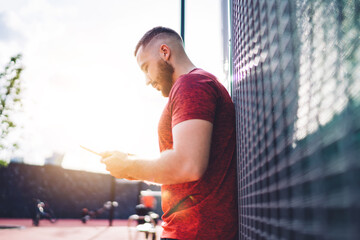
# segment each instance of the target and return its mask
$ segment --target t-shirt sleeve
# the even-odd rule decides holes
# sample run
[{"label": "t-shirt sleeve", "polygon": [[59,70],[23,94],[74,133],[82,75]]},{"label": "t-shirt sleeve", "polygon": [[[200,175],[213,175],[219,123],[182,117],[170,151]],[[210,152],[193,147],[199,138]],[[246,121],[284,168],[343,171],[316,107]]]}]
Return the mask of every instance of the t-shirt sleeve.
[{"label": "t-shirt sleeve", "polygon": [[215,114],[216,106],[216,102],[217,98],[216,91],[211,80],[209,81],[203,80],[199,81],[192,79],[184,79],[181,83],[177,85],[175,90],[172,95],[170,109],[172,116],[172,127],[181,122],[192,119],[199,119],[206,120],[213,123]]}]

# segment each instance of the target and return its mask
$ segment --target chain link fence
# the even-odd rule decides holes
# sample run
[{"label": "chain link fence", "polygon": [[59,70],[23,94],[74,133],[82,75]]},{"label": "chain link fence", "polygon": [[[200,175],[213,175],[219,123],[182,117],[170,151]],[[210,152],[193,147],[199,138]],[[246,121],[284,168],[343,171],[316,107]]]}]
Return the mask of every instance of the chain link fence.
[{"label": "chain link fence", "polygon": [[328,239],[355,240],[360,239],[360,34],[360,1],[280,0],[231,0],[231,8],[232,96],[236,106],[239,182],[239,221],[240,239]]}]

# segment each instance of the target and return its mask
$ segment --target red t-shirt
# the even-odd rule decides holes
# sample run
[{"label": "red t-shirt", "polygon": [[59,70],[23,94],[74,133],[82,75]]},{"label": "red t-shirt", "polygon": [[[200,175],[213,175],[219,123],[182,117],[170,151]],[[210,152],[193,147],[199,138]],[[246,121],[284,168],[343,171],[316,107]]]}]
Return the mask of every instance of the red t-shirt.
[{"label": "red t-shirt", "polygon": [[180,76],[172,87],[167,104],[162,114],[158,128],[160,151],[173,148],[172,127],[179,123],[191,119],[202,119],[213,123],[212,140],[208,167],[202,178],[196,181],[179,184],[167,185],[162,186],[163,231],[162,238],[169,238],[189,240],[194,239],[215,239],[228,240],[236,239],[238,225],[237,202],[237,189],[235,115],[234,105],[226,89],[218,82],[214,76],[200,69],[196,69],[187,74]]}]

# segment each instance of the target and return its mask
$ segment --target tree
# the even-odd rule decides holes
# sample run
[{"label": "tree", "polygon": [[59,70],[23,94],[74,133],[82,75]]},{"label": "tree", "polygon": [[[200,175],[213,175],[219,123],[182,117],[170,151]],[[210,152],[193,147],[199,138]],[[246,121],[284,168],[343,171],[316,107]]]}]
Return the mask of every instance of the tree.
[{"label": "tree", "polygon": [[[10,59],[9,63],[5,67],[3,72],[0,72],[0,134],[0,152],[12,152],[18,148],[18,144],[14,141],[8,139],[9,133],[15,129],[16,125],[13,119],[13,114],[19,111],[22,105],[20,95],[22,90],[21,85],[21,81],[20,77],[23,67],[21,61],[22,55],[18,54]],[[0,155],[0,166],[8,164],[7,162],[4,156]]]}]

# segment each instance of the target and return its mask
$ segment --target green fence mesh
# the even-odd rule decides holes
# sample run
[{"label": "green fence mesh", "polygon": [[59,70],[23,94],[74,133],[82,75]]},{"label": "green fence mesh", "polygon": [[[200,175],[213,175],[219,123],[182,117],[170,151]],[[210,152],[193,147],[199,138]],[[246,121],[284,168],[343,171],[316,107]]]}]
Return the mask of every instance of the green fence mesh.
[{"label": "green fence mesh", "polygon": [[356,240],[360,239],[360,32],[360,0],[339,1],[301,0],[294,1],[268,0],[264,1],[248,0],[231,0],[232,51],[232,96],[236,106],[239,182],[239,221],[240,239],[327,239]]}]

